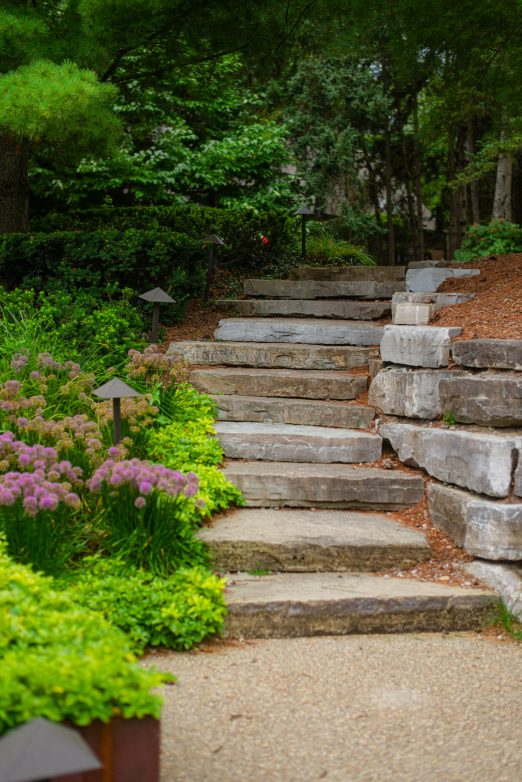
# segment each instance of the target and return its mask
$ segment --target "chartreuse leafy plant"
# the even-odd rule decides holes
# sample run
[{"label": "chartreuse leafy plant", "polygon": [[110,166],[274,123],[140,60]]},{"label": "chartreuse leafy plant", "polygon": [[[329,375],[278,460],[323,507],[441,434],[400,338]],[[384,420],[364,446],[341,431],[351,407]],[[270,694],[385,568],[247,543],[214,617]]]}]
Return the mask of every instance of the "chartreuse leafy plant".
[{"label": "chartreuse leafy plant", "polygon": [[463,262],[495,254],[503,254],[514,253],[522,251],[522,226],[502,219],[498,219],[484,225],[472,225],[467,230],[466,236],[460,248],[454,255],[454,260]]},{"label": "chartreuse leafy plant", "polygon": [[98,614],[77,604],[71,592],[58,590],[52,579],[36,574],[26,567],[15,563],[7,556],[0,541],[0,618],[1,622],[0,645],[0,734],[35,717],[42,717],[58,722],[67,720],[77,725],[86,725],[97,719],[107,722],[115,716],[129,717],[160,716],[162,699],[151,690],[174,678],[150,668],[145,669],[138,665],[124,634]]}]

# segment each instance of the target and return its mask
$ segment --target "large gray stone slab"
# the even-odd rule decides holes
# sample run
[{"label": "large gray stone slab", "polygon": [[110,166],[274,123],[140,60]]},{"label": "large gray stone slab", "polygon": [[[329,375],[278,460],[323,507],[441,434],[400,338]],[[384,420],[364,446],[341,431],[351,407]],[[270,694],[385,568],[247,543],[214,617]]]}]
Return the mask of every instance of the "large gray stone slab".
[{"label": "large gray stone slab", "polygon": [[287,572],[323,572],[380,570],[393,567],[406,568],[430,558],[431,550],[421,532],[405,527],[381,514],[367,514],[350,511],[321,511],[298,509],[240,509],[214,519],[212,527],[202,529],[198,535],[210,548],[214,565],[222,570],[231,571],[273,570]]},{"label": "large gray stone slab", "polygon": [[355,399],[367,389],[367,377],[363,375],[351,375],[347,373],[334,371],[318,372],[311,370],[260,369],[248,368],[209,368],[192,370],[190,380],[199,390],[212,394],[235,394],[247,396],[257,396],[347,400]]},{"label": "large gray stone slab", "polygon": [[451,412],[457,421],[462,423],[496,427],[506,427],[522,425],[522,375],[506,374],[493,374],[471,375],[463,374],[446,377],[441,381],[439,386],[442,408]]},{"label": "large gray stone slab", "polygon": [[463,366],[477,368],[493,368],[522,370],[522,340],[506,339],[479,339],[475,340],[464,340],[456,342],[452,347],[452,356],[455,363]]},{"label": "large gray stone slab", "polygon": [[382,436],[388,439],[402,462],[408,465],[421,467],[434,477],[442,481],[495,497],[507,497],[510,492],[515,466],[516,453],[521,441],[520,437],[423,427],[412,424],[391,423],[382,425],[380,431]]},{"label": "large gray stone slab", "polygon": [[404,280],[406,273],[406,266],[401,266],[303,266],[290,269],[287,277],[292,280],[335,281],[379,281]]},{"label": "large gray stone slab", "polygon": [[244,283],[244,292],[247,296],[289,299],[315,299],[338,298],[383,299],[391,299],[393,293],[399,290],[407,290],[404,281],[398,280],[376,282],[372,281],[348,281],[344,280],[326,281],[247,279]]},{"label": "large gray stone slab", "polygon": [[292,317],[325,318],[352,320],[368,320],[384,318],[390,314],[391,310],[390,302],[331,299],[327,300],[272,299],[254,299],[232,300],[228,299],[215,302],[222,309],[229,309],[241,316],[248,317]]},{"label": "large gray stone slab", "polygon": [[234,318],[221,320],[215,334],[216,340],[233,341],[241,341],[299,343],[331,345],[351,345],[374,346],[379,345],[383,335],[382,327],[355,321],[311,319],[299,318]]},{"label": "large gray stone slab", "polygon": [[215,429],[217,436],[227,458],[265,460],[277,462],[359,463],[376,461],[381,455],[382,440],[379,435],[345,429],[285,424],[246,422],[216,422]]},{"label": "large gray stone slab", "polygon": [[433,304],[423,303],[416,303],[400,302],[395,305],[393,317],[393,323],[399,325],[427,325],[435,313],[435,309]]},{"label": "large gray stone slab", "polygon": [[275,368],[288,368],[312,370],[340,370],[358,367],[368,364],[370,358],[379,357],[378,347],[311,345],[306,344],[276,343],[237,342],[184,341],[170,344],[167,354],[172,360],[183,360],[194,365],[221,365]]},{"label": "large gray stone slab", "polygon": [[491,501],[470,493],[447,486],[432,484],[428,487],[428,506],[432,523],[445,530],[455,541],[460,546],[472,555],[490,560],[504,560],[517,561],[522,560],[522,503],[504,503]]},{"label": "large gray stone slab", "polygon": [[227,638],[270,638],[378,632],[383,633],[478,629],[493,617],[496,595],[486,590],[472,590],[407,579],[393,578],[386,579],[369,575],[322,573],[302,574],[274,574],[261,577],[242,575],[234,576],[227,592],[228,613],[224,633]]},{"label": "large gray stone slab", "polygon": [[398,510],[417,503],[424,495],[424,483],[420,476],[407,474],[403,472],[369,467],[357,467],[335,464],[316,464],[256,462],[232,462],[225,467],[224,473],[242,492],[248,507],[302,507],[343,508],[370,510]]},{"label": "large gray stone slab", "polygon": [[300,424],[314,426],[362,429],[369,427],[374,418],[375,410],[367,405],[352,404],[336,401],[227,395],[217,395],[213,397],[217,407],[219,421],[253,421],[273,423]]},{"label": "large gray stone slab", "polygon": [[454,373],[450,370],[438,370],[410,369],[402,367],[385,367],[373,379],[370,386],[368,399],[370,404],[382,410],[384,414],[410,418],[431,419],[438,417],[443,411],[439,390],[440,383],[444,378],[452,377]]},{"label": "large gray stone slab", "polygon": [[444,281],[448,279],[475,276],[480,274],[480,269],[469,269],[457,268],[453,269],[440,267],[430,267],[417,269],[411,268],[407,271],[406,278],[406,282],[407,290],[413,292],[435,292]]},{"label": "large gray stone slab", "polygon": [[466,569],[470,574],[498,592],[503,602],[511,613],[520,621],[522,621],[522,565],[505,564],[476,561],[466,566]]},{"label": "large gray stone slab", "polygon": [[522,498],[522,447],[520,450],[519,448],[518,464],[517,468],[515,472],[514,485],[514,492],[517,496]]},{"label": "large gray stone slab", "polygon": [[454,267],[454,263],[450,261],[444,260],[426,260],[424,261],[413,261],[408,264],[408,269],[415,269],[438,268],[450,268]]},{"label": "large gray stone slab", "polygon": [[463,303],[474,298],[474,294],[458,293],[423,293],[399,292],[394,294],[392,301],[392,319],[394,324],[401,325],[427,325],[435,313],[442,308]]},{"label": "large gray stone slab", "polygon": [[383,361],[392,363],[432,368],[447,366],[449,361],[450,351],[450,340],[462,332],[460,328],[448,328],[413,326],[386,325],[384,329],[384,333],[381,343],[381,357]]}]

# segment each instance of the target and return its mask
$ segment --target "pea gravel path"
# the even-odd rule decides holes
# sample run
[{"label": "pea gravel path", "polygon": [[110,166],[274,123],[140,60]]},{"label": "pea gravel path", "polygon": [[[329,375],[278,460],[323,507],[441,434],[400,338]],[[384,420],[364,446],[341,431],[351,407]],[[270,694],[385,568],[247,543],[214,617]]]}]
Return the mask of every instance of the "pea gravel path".
[{"label": "pea gravel path", "polygon": [[162,782],[359,782],[514,782],[522,779],[522,647],[513,643],[499,643],[469,635],[358,636],[272,640],[217,647],[203,653],[153,655],[148,660],[178,676],[179,684],[166,688],[163,721]]}]

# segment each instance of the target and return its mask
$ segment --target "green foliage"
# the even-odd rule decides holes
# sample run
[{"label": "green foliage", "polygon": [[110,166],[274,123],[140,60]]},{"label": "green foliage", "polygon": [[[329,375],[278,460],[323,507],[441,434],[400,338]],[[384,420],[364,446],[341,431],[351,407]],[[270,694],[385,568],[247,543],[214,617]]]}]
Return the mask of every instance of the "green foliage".
[{"label": "green foliage", "polygon": [[371,266],[375,265],[375,261],[363,248],[342,240],[327,236],[312,237],[307,240],[307,260],[313,264],[328,265],[358,265]]},{"label": "green foliage", "polygon": [[144,669],[136,663],[124,634],[98,614],[88,611],[77,604],[72,593],[57,590],[53,581],[12,562],[6,555],[0,542],[0,615],[2,626],[0,637],[0,733],[37,717],[42,717],[58,722],[68,720],[77,725],[86,725],[98,718],[107,723],[114,715],[129,718],[150,715],[159,718],[162,699],[150,691],[173,678],[150,668]]},{"label": "green foliage", "polygon": [[454,253],[454,261],[463,262],[492,255],[522,252],[522,226],[503,220],[493,220],[487,225],[473,225],[468,228],[465,238],[459,250]]},{"label": "green foliage", "polygon": [[221,632],[226,612],[224,597],[224,580],[199,567],[181,568],[171,575],[163,578],[131,567],[115,560],[95,560],[85,563],[86,567],[76,574],[68,584],[77,602],[86,608],[100,613],[113,625],[124,631],[137,651],[141,653],[148,647],[164,647],[177,650],[188,649],[209,635]]},{"label": "green foliage", "polygon": [[516,641],[522,642],[522,623],[516,619],[516,618],[503,602],[499,601],[497,608],[497,617],[494,624],[502,627],[509,636]]},{"label": "green foliage", "polygon": [[451,411],[447,410],[448,411],[445,411],[442,417],[443,422],[449,426],[455,426],[457,422],[457,420],[455,416]]}]

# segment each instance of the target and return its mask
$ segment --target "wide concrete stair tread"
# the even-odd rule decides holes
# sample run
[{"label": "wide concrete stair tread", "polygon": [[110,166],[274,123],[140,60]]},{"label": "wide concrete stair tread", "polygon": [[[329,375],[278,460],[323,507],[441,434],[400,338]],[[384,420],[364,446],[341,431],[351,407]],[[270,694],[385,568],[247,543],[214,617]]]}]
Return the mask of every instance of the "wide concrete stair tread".
[{"label": "wide concrete stair tread", "polygon": [[219,308],[230,310],[243,317],[271,317],[275,316],[325,318],[351,320],[368,320],[386,318],[391,314],[391,301],[357,301],[336,299],[326,300],[268,299],[242,299],[236,300],[226,299],[215,302]]},{"label": "wide concrete stair tread", "polygon": [[250,422],[218,422],[215,426],[217,436],[227,458],[240,459],[253,459],[280,462],[358,463],[365,462],[370,463],[380,459],[383,439],[378,435],[346,429],[299,425]]},{"label": "wide concrete stair tread", "polygon": [[384,327],[351,320],[336,320],[300,318],[232,318],[221,320],[215,332],[215,339],[226,341],[302,343],[314,345],[344,345],[379,346],[384,333]]},{"label": "wide concrete stair tread", "polygon": [[287,299],[322,299],[335,298],[390,299],[396,291],[406,291],[406,284],[404,280],[379,281],[348,281],[344,280],[326,281],[267,279],[246,279],[244,283],[244,292],[245,296]]},{"label": "wide concrete stair tread", "polygon": [[243,508],[214,519],[213,527],[200,530],[199,537],[209,545],[214,565],[224,571],[249,571],[263,569],[291,572],[373,571],[389,568],[408,568],[430,557],[431,551],[422,533],[405,527],[381,514],[334,511],[250,509]]},{"label": "wide concrete stair tread", "polygon": [[225,625],[225,636],[231,638],[271,638],[379,632],[383,633],[402,632],[471,630],[480,628],[494,616],[497,596],[489,590],[476,590],[447,586],[410,579],[388,578],[363,574],[308,573],[304,574],[272,574],[258,577],[241,574],[230,578],[226,595],[228,614]]},{"label": "wide concrete stair tread", "polygon": [[406,275],[406,266],[366,266],[359,265],[355,266],[303,266],[290,269],[288,273],[288,279],[295,280],[334,281],[344,280],[345,281],[379,281],[404,280]]},{"label": "wide concrete stair tread", "polygon": [[184,360],[193,365],[217,365],[240,366],[318,370],[343,370],[362,366],[367,364],[370,358],[378,358],[378,348],[374,347],[337,345],[333,346],[289,343],[275,343],[231,341],[222,342],[200,341],[171,342],[166,355],[173,361]]},{"label": "wide concrete stair tread", "polygon": [[222,470],[227,478],[240,488],[248,507],[311,507],[341,509],[345,508],[368,510],[399,510],[419,502],[424,497],[424,483],[420,476],[397,470],[388,470],[372,467],[358,467],[341,464],[335,464],[244,461],[229,462]]},{"label": "wide concrete stair tread", "polygon": [[375,416],[375,409],[366,405],[348,403],[339,401],[252,396],[230,395],[213,395],[218,411],[218,420],[297,424],[325,427],[337,427],[355,429],[364,429],[369,427]]},{"label": "wide concrete stair tread", "polygon": [[348,400],[354,399],[367,390],[367,375],[351,375],[345,372],[330,371],[326,372],[319,372],[312,370],[260,369],[254,368],[208,368],[192,370],[190,380],[199,390],[212,394],[235,394],[251,396],[281,397]]}]

